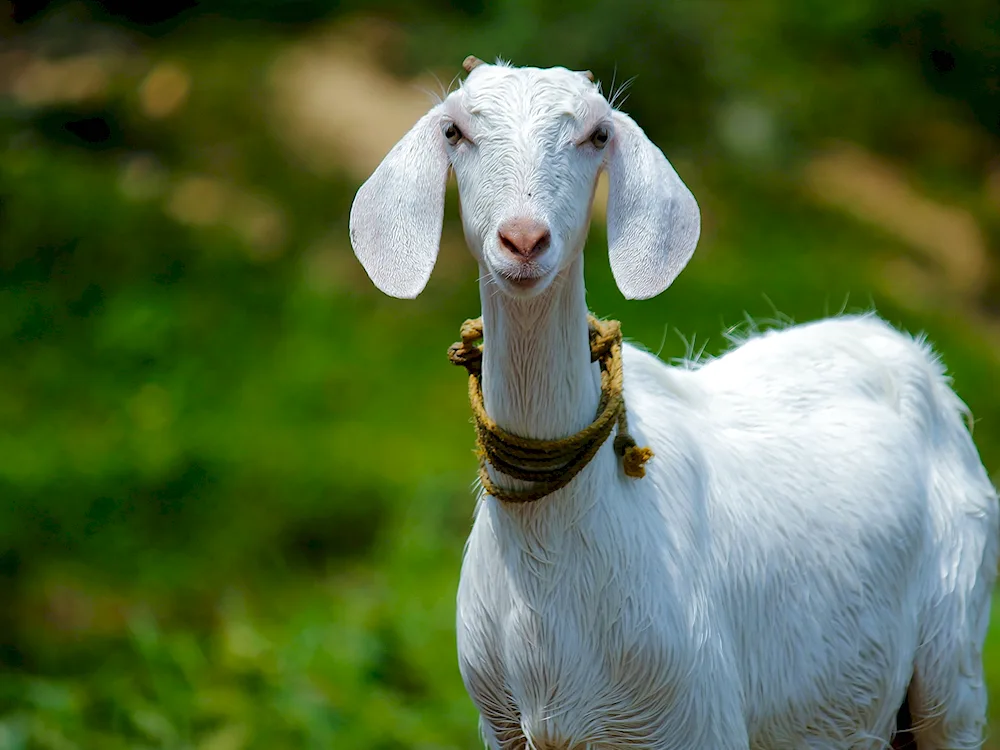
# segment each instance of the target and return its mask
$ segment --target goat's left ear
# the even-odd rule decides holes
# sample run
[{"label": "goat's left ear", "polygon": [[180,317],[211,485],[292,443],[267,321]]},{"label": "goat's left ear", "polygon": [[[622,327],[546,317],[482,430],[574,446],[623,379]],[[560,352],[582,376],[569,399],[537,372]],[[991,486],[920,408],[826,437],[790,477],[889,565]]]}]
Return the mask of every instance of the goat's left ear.
[{"label": "goat's left ear", "polygon": [[422,291],[428,280],[438,255],[442,228],[445,191],[449,162],[440,128],[440,112],[436,106],[420,119],[392,149],[357,193],[351,209],[349,230],[352,245],[356,255],[377,288],[389,295],[400,298],[414,298]]},{"label": "goat's left ear", "polygon": [[695,198],[662,153],[646,136],[640,127],[627,115],[614,112],[614,136],[609,148],[607,167],[609,179],[607,222],[610,264],[619,289],[628,299],[647,299],[664,291],[686,265],[694,251],[700,234],[700,211]]}]

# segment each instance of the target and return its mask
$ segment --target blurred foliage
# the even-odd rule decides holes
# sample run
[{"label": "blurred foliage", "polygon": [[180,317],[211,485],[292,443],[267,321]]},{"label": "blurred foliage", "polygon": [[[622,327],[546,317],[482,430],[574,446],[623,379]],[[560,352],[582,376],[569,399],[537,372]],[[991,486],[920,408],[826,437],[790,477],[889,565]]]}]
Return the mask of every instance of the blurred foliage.
[{"label": "blurred foliage", "polygon": [[[1000,468],[1000,287],[996,272],[1000,227],[1000,6],[985,0],[888,2],[539,2],[192,0],[162,3],[17,1],[0,27],[0,633],[0,748],[270,748],[447,749],[478,746],[475,713],[462,688],[454,659],[454,592],[472,511],[473,454],[464,382],[442,356],[461,322],[479,309],[474,266],[463,251],[452,189],[440,264],[424,297],[409,303],[379,297],[353,260],[346,235],[350,200],[364,174],[349,159],[368,129],[398,136],[413,122],[381,118],[375,99],[395,101],[392,91],[347,89],[344,76],[312,82],[327,103],[329,155],[299,142],[277,62],[306,44],[323,54],[365,49],[356,63],[411,83],[427,70],[448,82],[466,55],[594,70],[608,91],[635,76],[624,105],[667,152],[704,205],[702,249],[671,290],[656,301],[624,302],[603,257],[604,227],[596,220],[588,249],[588,289],[594,311],[621,319],[629,336],[670,358],[723,351],[726,330],[746,319],[785,321],[874,306],[895,324],[929,334],[977,417],[976,438],[990,471]],[[1000,691],[1000,629],[987,650],[989,684]]]}]

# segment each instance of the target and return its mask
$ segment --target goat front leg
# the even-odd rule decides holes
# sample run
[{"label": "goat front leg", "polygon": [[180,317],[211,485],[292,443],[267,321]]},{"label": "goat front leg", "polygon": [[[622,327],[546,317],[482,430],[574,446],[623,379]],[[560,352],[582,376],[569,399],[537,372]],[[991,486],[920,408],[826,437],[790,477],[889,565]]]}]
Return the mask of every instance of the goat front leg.
[{"label": "goat front leg", "polygon": [[750,750],[749,736],[741,715],[737,720],[723,722],[713,721],[710,727],[700,726],[687,737],[682,739],[675,736],[651,746],[649,750],[689,750],[693,748],[712,748],[712,750]]},{"label": "goat front leg", "polygon": [[520,725],[514,722],[505,723],[501,726],[494,726],[484,716],[480,716],[480,731],[488,750],[527,750],[528,746],[526,738],[521,729]]},{"label": "goat front leg", "polygon": [[480,713],[479,723],[480,733],[488,750],[527,750],[528,744],[521,725],[519,712],[508,694],[498,695],[495,691],[487,689],[480,683],[481,690],[471,693]]},{"label": "goat front leg", "polygon": [[742,715],[732,716],[727,719],[712,719],[700,716],[700,720],[688,727],[680,727],[667,721],[661,724],[659,733],[624,735],[613,739],[606,734],[587,740],[571,741],[565,738],[549,736],[536,736],[530,743],[517,717],[517,711],[511,707],[511,712],[501,715],[495,712],[481,713],[479,722],[481,735],[488,750],[619,750],[627,747],[636,750],[691,750],[695,748],[710,748],[714,750],[749,750],[749,742]]},{"label": "goat front leg", "polygon": [[750,742],[739,679],[731,660],[718,653],[707,657],[690,681],[684,683],[683,696],[661,720],[660,731],[649,745],[650,750],[690,750],[694,748],[710,748],[714,750],[750,750]]}]

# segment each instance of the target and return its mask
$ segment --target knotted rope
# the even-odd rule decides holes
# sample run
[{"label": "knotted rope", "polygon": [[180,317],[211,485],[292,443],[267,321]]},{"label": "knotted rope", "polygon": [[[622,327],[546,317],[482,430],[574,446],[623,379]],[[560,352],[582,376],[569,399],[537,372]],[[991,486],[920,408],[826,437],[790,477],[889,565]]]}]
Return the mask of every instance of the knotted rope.
[{"label": "knotted rope", "polygon": [[[601,375],[601,395],[595,420],[580,432],[562,439],[544,440],[521,437],[503,430],[486,412],[482,391],[482,345],[477,343],[483,336],[482,319],[468,320],[461,327],[461,341],[449,347],[448,356],[452,363],[466,368],[469,373],[469,396],[475,422],[480,479],[486,492],[502,501],[524,503],[536,501],[567,485],[589,462],[608,438],[615,425],[619,428],[614,443],[615,453],[622,458],[625,474],[636,479],[645,476],[644,464],[654,455],[648,447],[638,447],[628,431],[624,397],[620,322],[612,320],[601,321],[590,315],[589,322],[591,360],[599,363]],[[500,472],[516,479],[533,482],[535,486],[527,490],[505,490],[494,484],[487,470],[487,463]]]}]

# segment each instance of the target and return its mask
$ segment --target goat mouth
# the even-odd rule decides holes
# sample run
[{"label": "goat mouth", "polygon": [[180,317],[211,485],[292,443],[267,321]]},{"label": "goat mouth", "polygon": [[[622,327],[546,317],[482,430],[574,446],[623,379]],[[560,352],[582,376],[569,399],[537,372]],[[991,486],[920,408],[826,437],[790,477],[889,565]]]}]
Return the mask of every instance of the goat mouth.
[{"label": "goat mouth", "polygon": [[501,271],[497,274],[505,283],[515,288],[527,290],[535,287],[541,283],[545,277],[545,273],[538,270],[524,269],[519,272],[507,272]]},{"label": "goat mouth", "polygon": [[542,276],[504,276],[507,282],[517,287],[524,288],[530,288],[536,286],[541,281]]},{"label": "goat mouth", "polygon": [[495,283],[502,288],[515,295],[533,295],[546,287],[553,271],[546,264],[531,260],[523,260],[512,262],[504,260],[490,264],[490,269]]}]

